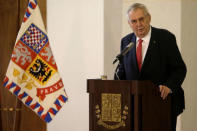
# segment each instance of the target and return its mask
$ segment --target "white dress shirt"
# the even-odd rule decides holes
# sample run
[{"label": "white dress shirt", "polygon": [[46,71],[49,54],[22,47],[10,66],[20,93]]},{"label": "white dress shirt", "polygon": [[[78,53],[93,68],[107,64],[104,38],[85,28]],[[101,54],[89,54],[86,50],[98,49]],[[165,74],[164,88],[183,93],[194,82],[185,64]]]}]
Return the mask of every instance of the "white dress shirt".
[{"label": "white dress shirt", "polygon": [[[141,38],[143,40],[142,45],[142,65],[148,48],[151,36],[151,26],[150,29],[147,35],[143,38]],[[137,41],[140,39],[138,36],[136,39],[137,46],[136,44],[136,49],[137,51],[137,47],[139,42]]]}]

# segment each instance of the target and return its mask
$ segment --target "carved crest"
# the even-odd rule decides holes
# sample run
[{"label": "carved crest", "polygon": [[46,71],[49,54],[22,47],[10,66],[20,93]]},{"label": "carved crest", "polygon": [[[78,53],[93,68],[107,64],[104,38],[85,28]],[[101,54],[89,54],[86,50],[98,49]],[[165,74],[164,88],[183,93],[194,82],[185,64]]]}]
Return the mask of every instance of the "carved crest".
[{"label": "carved crest", "polygon": [[108,129],[115,129],[126,126],[125,121],[127,119],[128,111],[128,106],[125,105],[122,111],[121,106],[122,108],[121,101],[121,94],[114,94],[106,93],[102,93],[101,96],[101,111],[99,105],[96,105],[95,107],[95,111],[97,119],[98,119],[97,124],[102,126]]}]

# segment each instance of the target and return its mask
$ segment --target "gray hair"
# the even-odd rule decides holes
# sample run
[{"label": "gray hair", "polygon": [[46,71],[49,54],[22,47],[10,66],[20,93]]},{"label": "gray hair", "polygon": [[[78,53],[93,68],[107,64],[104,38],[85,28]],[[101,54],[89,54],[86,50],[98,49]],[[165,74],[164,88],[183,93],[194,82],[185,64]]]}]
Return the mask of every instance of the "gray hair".
[{"label": "gray hair", "polygon": [[135,3],[133,4],[128,8],[127,12],[127,16],[128,20],[130,20],[129,15],[129,14],[131,11],[135,11],[137,9],[142,9],[145,15],[150,15],[150,14],[147,8],[144,4],[139,3]]}]

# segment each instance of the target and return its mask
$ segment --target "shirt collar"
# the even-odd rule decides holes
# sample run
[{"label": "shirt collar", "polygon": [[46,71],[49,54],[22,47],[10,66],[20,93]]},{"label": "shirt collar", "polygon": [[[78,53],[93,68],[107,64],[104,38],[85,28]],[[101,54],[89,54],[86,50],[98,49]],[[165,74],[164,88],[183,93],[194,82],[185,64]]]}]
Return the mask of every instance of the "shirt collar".
[{"label": "shirt collar", "polygon": [[[144,37],[140,39],[144,40],[142,41],[144,42],[149,42],[150,40],[152,28],[150,27],[148,34]],[[137,36],[136,43],[138,43],[138,41],[140,38],[138,37]]]}]

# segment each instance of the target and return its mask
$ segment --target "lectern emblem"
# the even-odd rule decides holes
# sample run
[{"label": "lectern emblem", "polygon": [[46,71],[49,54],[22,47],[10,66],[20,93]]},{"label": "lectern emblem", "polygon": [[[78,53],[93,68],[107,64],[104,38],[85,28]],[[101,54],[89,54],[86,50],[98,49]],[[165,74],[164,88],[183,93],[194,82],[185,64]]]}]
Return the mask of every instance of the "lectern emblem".
[{"label": "lectern emblem", "polygon": [[[122,105],[121,104],[121,94],[116,94],[102,93],[101,96],[101,111],[99,105],[96,105],[95,110],[96,116],[98,120],[97,123],[98,125],[102,125],[104,127],[108,129],[116,129],[122,126],[126,126],[125,121],[127,119],[128,111],[128,106],[124,106],[124,107],[123,111],[121,109]],[[122,112],[121,114],[121,110]]]}]

